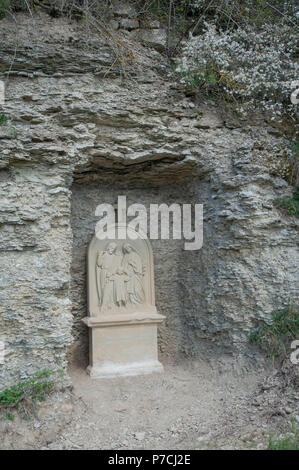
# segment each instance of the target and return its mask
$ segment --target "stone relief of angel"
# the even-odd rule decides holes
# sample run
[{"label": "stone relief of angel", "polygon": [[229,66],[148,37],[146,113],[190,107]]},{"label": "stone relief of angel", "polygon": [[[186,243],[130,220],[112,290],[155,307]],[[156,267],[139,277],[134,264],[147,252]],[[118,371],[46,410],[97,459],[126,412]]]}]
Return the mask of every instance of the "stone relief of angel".
[{"label": "stone relief of angel", "polygon": [[140,256],[134,248],[130,244],[125,243],[122,248],[122,255],[117,253],[117,246],[115,242],[109,243],[104,251],[98,253],[96,262],[97,286],[100,310],[110,309],[114,307],[127,307],[131,304],[134,305],[144,303],[145,297],[142,278],[144,273],[144,269]]}]

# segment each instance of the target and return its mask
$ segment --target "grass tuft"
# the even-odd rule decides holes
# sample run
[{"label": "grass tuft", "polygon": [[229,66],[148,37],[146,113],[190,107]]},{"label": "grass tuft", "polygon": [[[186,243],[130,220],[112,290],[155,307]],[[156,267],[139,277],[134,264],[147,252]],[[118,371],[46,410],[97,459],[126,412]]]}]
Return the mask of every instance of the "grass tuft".
[{"label": "grass tuft", "polygon": [[289,305],[289,306],[279,312],[272,312],[272,320],[271,324],[263,324],[253,331],[251,333],[249,337],[249,343],[256,344],[270,357],[274,358],[285,359],[288,355],[291,342],[299,337],[299,308],[294,306]]},{"label": "grass tuft", "polygon": [[297,218],[299,218],[299,186],[294,193],[292,197],[287,197],[275,199],[273,202],[276,207],[281,209],[286,213],[291,216],[293,216]]},{"label": "grass tuft", "polygon": [[290,430],[286,432],[281,434],[277,437],[270,436],[268,446],[268,450],[299,450],[299,428],[294,425],[294,423],[293,422]]}]

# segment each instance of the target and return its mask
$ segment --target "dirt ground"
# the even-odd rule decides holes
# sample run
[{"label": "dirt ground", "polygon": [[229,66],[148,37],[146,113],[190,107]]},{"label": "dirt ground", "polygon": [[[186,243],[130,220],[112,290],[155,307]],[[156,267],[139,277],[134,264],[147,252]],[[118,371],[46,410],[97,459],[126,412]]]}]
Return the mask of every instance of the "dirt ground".
[{"label": "dirt ground", "polygon": [[0,420],[0,447],[8,449],[115,449],[119,450],[132,449],[210,449],[267,448],[269,435],[277,433],[288,425],[292,419],[299,420],[299,411],[296,405],[297,395],[288,398],[278,395],[279,383],[278,371],[241,360],[224,358],[208,362],[202,360],[184,361],[165,365],[165,372],[161,374],[113,379],[91,379],[82,368],[73,367],[70,371],[74,389],[55,393],[39,407],[34,416],[28,419],[18,416],[11,422]]}]

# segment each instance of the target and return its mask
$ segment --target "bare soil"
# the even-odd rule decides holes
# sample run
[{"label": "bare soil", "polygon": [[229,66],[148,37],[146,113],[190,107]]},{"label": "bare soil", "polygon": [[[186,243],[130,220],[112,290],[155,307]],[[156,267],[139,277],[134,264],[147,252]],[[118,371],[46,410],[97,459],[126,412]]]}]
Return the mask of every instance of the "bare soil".
[{"label": "bare soil", "polygon": [[165,449],[210,449],[267,448],[269,435],[278,433],[289,425],[292,419],[299,420],[298,399],[297,391],[290,397],[280,391],[281,379],[278,371],[251,363],[226,357],[216,361],[190,360],[165,365],[165,370],[163,374],[100,380],[90,379],[83,368],[74,367],[69,371],[74,386],[72,391],[56,392],[44,403],[29,420],[17,415],[14,421],[0,421],[1,448],[26,449]]}]

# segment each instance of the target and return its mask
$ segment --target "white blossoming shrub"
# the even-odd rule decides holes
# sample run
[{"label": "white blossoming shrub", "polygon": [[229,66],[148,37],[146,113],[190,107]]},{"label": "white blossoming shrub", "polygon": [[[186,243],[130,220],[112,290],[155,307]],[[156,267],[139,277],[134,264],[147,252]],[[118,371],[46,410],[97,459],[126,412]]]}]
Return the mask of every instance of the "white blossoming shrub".
[{"label": "white blossoming shrub", "polygon": [[292,104],[290,98],[292,91],[292,81],[298,79],[298,64],[295,59],[296,41],[294,26],[280,24],[264,25],[263,29],[257,32],[254,27],[249,26],[228,31],[217,32],[214,24],[205,23],[205,30],[202,35],[189,38],[184,44],[181,57],[177,64],[176,70],[181,76],[181,82],[185,84],[203,88],[208,92],[216,93],[236,102],[238,109],[246,115],[249,110],[260,110],[267,111],[276,120],[282,119],[286,114],[295,120],[296,105]]}]

